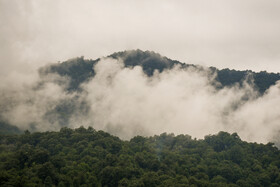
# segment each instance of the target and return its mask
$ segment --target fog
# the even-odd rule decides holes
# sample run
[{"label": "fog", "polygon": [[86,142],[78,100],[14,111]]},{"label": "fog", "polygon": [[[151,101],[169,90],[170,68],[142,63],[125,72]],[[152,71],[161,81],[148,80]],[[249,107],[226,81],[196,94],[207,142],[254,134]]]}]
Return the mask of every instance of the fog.
[{"label": "fog", "polygon": [[[49,74],[45,77],[39,76],[34,76],[21,82],[22,78],[14,79],[16,87],[9,87],[2,83],[1,96],[1,118],[23,130],[28,129],[32,131],[58,130],[64,126],[74,128],[82,126],[86,127],[91,126],[98,130],[104,130],[125,139],[138,135],[149,136],[165,132],[179,134],[187,134],[197,138],[202,138],[206,135],[218,133],[220,131],[237,132],[243,140],[265,143],[269,141],[278,142],[280,112],[280,82],[273,86],[262,96],[254,89],[253,81],[249,76],[241,86],[237,84],[231,87],[225,87],[221,89],[216,88],[215,76],[205,67],[203,71],[191,67],[183,69],[178,65],[172,69],[161,72],[156,72],[153,76],[149,77],[145,74],[140,66],[129,68],[125,67],[121,59],[102,58],[93,68],[96,74],[91,80],[82,84],[81,91],[70,92],[65,89],[69,81],[67,77],[62,77],[56,74]],[[55,110],[62,103],[69,108],[62,112],[63,116]]]}]

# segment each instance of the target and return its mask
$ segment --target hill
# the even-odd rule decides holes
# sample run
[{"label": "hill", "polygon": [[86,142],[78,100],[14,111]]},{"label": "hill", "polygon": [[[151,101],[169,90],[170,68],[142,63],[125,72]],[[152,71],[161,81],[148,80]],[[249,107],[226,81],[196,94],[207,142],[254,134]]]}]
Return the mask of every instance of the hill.
[{"label": "hill", "polygon": [[[124,63],[126,67],[130,67],[141,66],[144,72],[149,76],[153,76],[154,71],[157,70],[161,72],[166,69],[170,69],[177,65],[181,66],[181,68],[185,68],[192,67],[198,70],[204,71],[208,68],[197,65],[191,64],[187,64],[174,60],[164,57],[157,53],[149,51],[132,50],[128,51],[119,52],[106,56],[116,59],[121,59]],[[100,61],[100,59],[92,60],[87,60],[82,57],[66,60],[65,62],[52,64],[45,67],[42,67],[39,71],[42,77],[50,73],[57,73],[62,76],[66,76],[70,78],[71,82],[68,88],[70,90],[74,90],[79,89],[80,84],[88,80],[95,75],[95,73],[92,67],[98,62]],[[240,86],[249,74],[254,78],[255,87],[262,95],[270,86],[275,85],[276,81],[280,80],[280,73],[269,73],[265,71],[258,72],[254,72],[250,70],[238,71],[237,70],[223,69],[220,70],[214,67],[207,69],[213,73],[217,73],[216,81],[220,83],[222,87],[229,86],[236,84],[240,84]]]},{"label": "hill", "polygon": [[22,135],[0,135],[0,186],[109,186],[181,186],[276,186],[280,186],[280,151],[271,143],[265,144],[249,143],[242,141],[236,133],[230,134],[222,131],[216,135],[208,135],[202,140],[192,139],[191,136],[182,134],[177,136],[165,133],[149,137],[136,136],[129,141],[123,141],[116,137],[102,131],[97,131],[90,127],[86,129],[81,127],[74,130],[67,128],[63,128],[58,132],[31,133],[27,131]]}]

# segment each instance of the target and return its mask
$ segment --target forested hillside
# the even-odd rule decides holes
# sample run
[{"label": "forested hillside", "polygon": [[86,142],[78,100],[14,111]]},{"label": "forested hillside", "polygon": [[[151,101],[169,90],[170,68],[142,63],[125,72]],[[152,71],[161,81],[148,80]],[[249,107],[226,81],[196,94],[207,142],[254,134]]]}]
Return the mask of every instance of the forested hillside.
[{"label": "forested hillside", "polygon": [[15,126],[13,126],[7,123],[3,122],[0,121],[0,134],[19,134],[23,132],[18,128]]},{"label": "forested hillside", "polygon": [[164,133],[158,136],[148,137],[137,136],[128,141],[123,141],[116,137],[102,131],[97,131],[90,127],[86,129],[81,127],[74,130],[67,128],[63,128],[58,132],[31,133],[27,131],[21,135],[0,135],[0,186],[125,186],[146,186],[150,187],[157,186],[244,186],[280,186],[280,151],[271,143],[265,144],[249,143],[242,141],[236,133],[231,134],[224,132],[213,135],[206,136],[203,140],[193,139],[188,135],[176,135]]},{"label": "forested hillside", "polygon": [[[148,51],[134,50],[129,51],[120,52],[107,56],[115,59],[119,59],[123,61],[126,67],[130,67],[141,66],[143,70],[148,76],[152,76],[155,70],[161,72],[166,69],[170,69],[177,65],[181,66],[181,68],[187,68],[191,66],[195,69],[200,70],[205,70],[208,68],[197,65],[187,64],[164,57],[157,53]],[[87,60],[82,57],[79,57],[60,63],[53,64],[40,69],[41,77],[50,73],[57,73],[63,76],[67,76],[72,79],[68,89],[73,90],[79,89],[79,85],[84,82],[88,80],[95,75],[93,67],[100,59],[92,60]],[[214,67],[210,67],[209,69],[213,74],[217,73],[216,81],[220,83],[222,87],[226,86],[230,86],[234,84],[241,84],[246,78],[248,74],[252,75],[255,85],[256,89],[262,94],[271,86],[275,84],[280,78],[280,73],[269,73],[265,71],[259,72],[253,72],[249,70],[240,71],[227,69],[222,69],[220,70]]]},{"label": "forested hillside", "polygon": [[178,1],[166,0],[108,0],[104,1],[92,0],[42,0],[0,0],[0,180],[0,187],[280,187],[280,0],[183,0]]}]

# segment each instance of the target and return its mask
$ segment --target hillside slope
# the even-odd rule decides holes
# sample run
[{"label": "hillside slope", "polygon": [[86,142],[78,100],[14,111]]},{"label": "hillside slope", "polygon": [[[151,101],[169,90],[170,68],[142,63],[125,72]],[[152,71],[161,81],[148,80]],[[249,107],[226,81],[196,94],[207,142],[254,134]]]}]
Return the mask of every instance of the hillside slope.
[{"label": "hillside slope", "polygon": [[249,143],[242,141],[236,133],[231,134],[224,132],[207,136],[202,140],[193,139],[188,135],[174,135],[165,133],[151,137],[136,136],[129,141],[123,141],[116,137],[102,131],[96,131],[92,128],[86,129],[81,127],[74,130],[67,128],[63,128],[58,132],[31,133],[27,132],[23,135],[5,136],[0,136],[0,186],[43,186],[109,186],[145,186],[149,187],[158,186],[232,186],[280,186],[280,151],[270,143],[264,144]]},{"label": "hillside slope", "polygon": [[[118,52],[107,56],[115,59],[119,59],[123,61],[126,67],[130,67],[141,66],[143,70],[148,76],[152,76],[155,70],[161,72],[166,69],[170,69],[177,65],[181,66],[182,68],[186,68],[191,66],[196,69],[201,70],[205,70],[208,68],[197,65],[187,64],[164,57],[157,53],[149,51],[133,50],[129,51]],[[71,59],[67,61],[60,63],[49,65],[40,69],[40,73],[42,76],[51,73],[57,73],[63,76],[67,76],[71,78],[71,83],[68,89],[73,90],[79,89],[80,84],[94,76],[94,72],[93,67],[100,59],[92,60],[87,60],[82,57],[79,58]],[[223,69],[220,70],[214,67],[210,67],[208,70],[212,71],[212,73],[217,73],[216,81],[218,81],[223,86],[230,86],[234,84],[241,84],[246,78],[248,74],[252,75],[255,85],[256,89],[262,94],[271,86],[275,84],[280,78],[280,73],[269,73],[264,71],[260,72],[254,72],[250,70],[238,71],[237,70]]]}]

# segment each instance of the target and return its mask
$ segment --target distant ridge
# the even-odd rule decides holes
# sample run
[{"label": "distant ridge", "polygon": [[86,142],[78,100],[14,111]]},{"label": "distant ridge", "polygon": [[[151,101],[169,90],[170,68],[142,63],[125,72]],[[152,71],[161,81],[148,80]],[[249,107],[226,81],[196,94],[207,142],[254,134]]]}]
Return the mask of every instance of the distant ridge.
[{"label": "distant ridge", "polygon": [[[155,70],[161,72],[166,69],[170,69],[177,65],[181,65],[182,69],[191,66],[198,69],[202,69],[206,68],[199,65],[189,64],[184,63],[174,60],[170,59],[152,51],[144,51],[137,49],[138,50],[133,50],[118,52],[112,54],[107,56],[116,59],[122,59],[126,67],[142,66],[143,70],[148,76],[152,76]],[[96,74],[93,69],[93,65],[97,63],[100,59],[93,60],[89,59],[84,59],[82,56],[77,58],[71,59],[61,63],[57,63],[49,65],[42,67],[39,71],[40,75],[43,76],[49,73],[57,73],[63,76],[67,76],[71,78],[71,82],[68,89],[71,90],[75,90],[79,89],[79,85],[84,82],[88,80]],[[251,74],[254,79],[256,89],[262,94],[267,90],[270,86],[275,85],[276,81],[280,80],[280,73],[269,73],[265,71],[258,72],[254,72],[250,70],[238,71],[239,70],[222,69],[220,70],[214,67],[208,67],[212,72],[217,74],[216,80],[221,83],[222,87],[229,86],[236,84],[241,84],[248,74]]]}]

